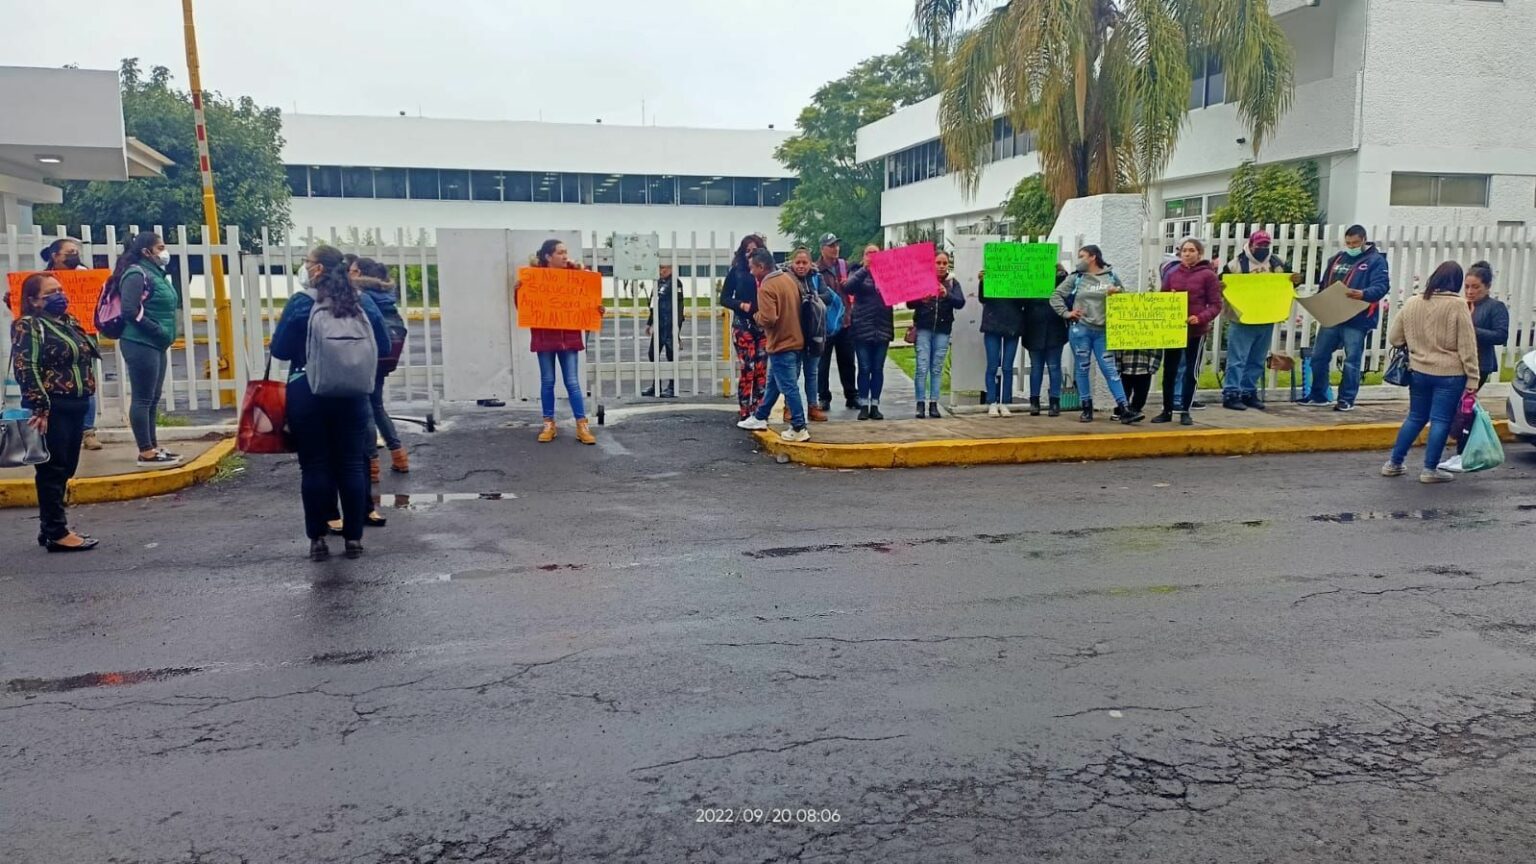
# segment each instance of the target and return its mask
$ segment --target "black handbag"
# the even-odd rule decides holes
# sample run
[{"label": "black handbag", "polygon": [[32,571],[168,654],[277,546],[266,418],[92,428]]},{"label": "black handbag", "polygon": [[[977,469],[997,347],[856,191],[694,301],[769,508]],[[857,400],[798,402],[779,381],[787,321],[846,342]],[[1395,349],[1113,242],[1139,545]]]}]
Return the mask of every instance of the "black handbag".
[{"label": "black handbag", "polygon": [[29,424],[29,420],[24,419],[0,420],[0,468],[18,468],[47,463],[51,458],[43,435]]},{"label": "black handbag", "polygon": [[1403,387],[1409,386],[1411,377],[1410,359],[1408,349],[1404,347],[1393,347],[1383,378],[1384,382],[1391,385]]}]

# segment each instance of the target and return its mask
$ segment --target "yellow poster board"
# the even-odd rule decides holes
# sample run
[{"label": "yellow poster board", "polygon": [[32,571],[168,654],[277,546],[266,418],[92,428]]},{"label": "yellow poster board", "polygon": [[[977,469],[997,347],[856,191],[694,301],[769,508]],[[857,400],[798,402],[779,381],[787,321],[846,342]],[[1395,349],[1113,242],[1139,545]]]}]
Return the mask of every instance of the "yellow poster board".
[{"label": "yellow poster board", "polygon": [[1296,296],[1290,273],[1257,273],[1253,274],[1223,274],[1223,298],[1237,314],[1240,323],[1257,325],[1278,323],[1287,320],[1290,316]]},{"label": "yellow poster board", "polygon": [[1188,298],[1184,292],[1160,292],[1156,293],[1118,293],[1106,297],[1106,327],[1107,349],[1114,350],[1184,348],[1188,342]]}]

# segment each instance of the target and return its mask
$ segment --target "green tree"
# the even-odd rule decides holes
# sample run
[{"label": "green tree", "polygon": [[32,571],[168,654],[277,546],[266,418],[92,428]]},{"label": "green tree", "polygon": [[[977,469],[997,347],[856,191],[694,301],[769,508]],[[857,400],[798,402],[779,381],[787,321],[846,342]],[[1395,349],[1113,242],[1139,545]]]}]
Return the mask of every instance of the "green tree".
[{"label": "green tree", "polygon": [[1048,189],[1058,204],[1075,197],[1143,188],[1160,177],[1177,143],[1188,109],[1193,63],[1208,51],[1223,64],[1227,97],[1235,102],[1257,152],[1292,103],[1294,54],[1280,26],[1270,17],[1267,0],[1003,0],[914,0],[918,31],[936,46],[951,46],[940,74],[943,96],[939,114],[942,137],[951,168],[959,172],[967,189],[974,192],[992,139],[993,119],[999,104],[1016,128],[1033,131]]},{"label": "green tree", "polygon": [[1021,180],[1004,203],[1004,219],[1011,225],[1011,235],[1016,238],[1027,237],[1032,238],[1047,235],[1054,226],[1057,215],[1057,208],[1047,189],[1043,176],[1037,173]]},{"label": "green tree", "polygon": [[[142,227],[187,225],[192,238],[200,240],[204,219],[191,93],[173,88],[170,70],[162,66],[153,67],[146,78],[136,58],[123,59],[120,72],[126,133],[173,160],[162,177],[134,179],[127,182],[73,181],[64,183],[63,204],[37,208],[36,219],[41,225],[115,225],[121,233],[133,224]],[[281,116],[277,107],[262,108],[247,96],[232,101],[213,91],[204,94],[211,158],[221,223],[240,227],[242,245],[251,250],[259,246],[261,227],[266,227],[276,240],[290,227],[288,207],[290,195],[281,156]]]},{"label": "green tree", "polygon": [[1312,190],[1315,178],[1310,182],[1303,168],[1278,165],[1257,166],[1251,161],[1243,164],[1235,171],[1229,183],[1228,203],[1214,211],[1210,217],[1213,224],[1306,224],[1318,219],[1317,205]]},{"label": "green tree", "polygon": [[849,257],[861,256],[863,246],[880,238],[880,196],[884,186],[884,167],[880,159],[865,165],[857,163],[855,141],[857,129],[937,93],[931,52],[920,40],[911,40],[895,53],[866,59],[843,77],[822,86],[796,120],[798,133],[784,142],[774,153],[779,162],[797,173],[799,182],[780,214],[780,231],[811,247],[824,232],[838,234]]}]

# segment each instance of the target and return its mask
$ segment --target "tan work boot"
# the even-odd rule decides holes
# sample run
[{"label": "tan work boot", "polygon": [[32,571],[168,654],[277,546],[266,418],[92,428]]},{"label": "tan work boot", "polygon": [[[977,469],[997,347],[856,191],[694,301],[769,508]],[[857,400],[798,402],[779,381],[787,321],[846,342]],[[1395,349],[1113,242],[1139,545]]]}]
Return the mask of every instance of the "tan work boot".
[{"label": "tan work boot", "polygon": [[544,418],[542,427],[537,439],[539,443],[547,443],[553,441],[558,433],[554,418]]},{"label": "tan work boot", "polygon": [[579,443],[587,445],[595,445],[597,440],[590,429],[589,421],[584,418],[576,420],[576,437]]},{"label": "tan work boot", "polygon": [[407,452],[403,446],[395,450],[391,451],[392,470],[397,473],[409,473],[410,467]]},{"label": "tan work boot", "polygon": [[378,483],[380,479],[380,462],[379,458],[375,456],[370,458],[369,463],[369,471],[370,481],[374,483]]},{"label": "tan work boot", "polygon": [[103,446],[94,430],[91,430],[84,433],[82,444],[83,449],[93,451],[99,451],[103,449]]}]

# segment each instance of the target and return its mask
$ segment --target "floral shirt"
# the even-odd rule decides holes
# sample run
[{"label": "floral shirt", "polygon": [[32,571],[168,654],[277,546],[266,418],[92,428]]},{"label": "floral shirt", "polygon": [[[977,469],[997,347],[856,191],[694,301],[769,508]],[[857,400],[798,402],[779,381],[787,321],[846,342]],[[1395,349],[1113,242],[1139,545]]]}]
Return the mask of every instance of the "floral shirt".
[{"label": "floral shirt", "polygon": [[23,406],[40,415],[48,414],[52,397],[84,398],[96,394],[94,361],[100,358],[96,342],[71,315],[51,318],[40,315],[27,315],[14,322],[12,356],[13,374],[21,389]]}]

